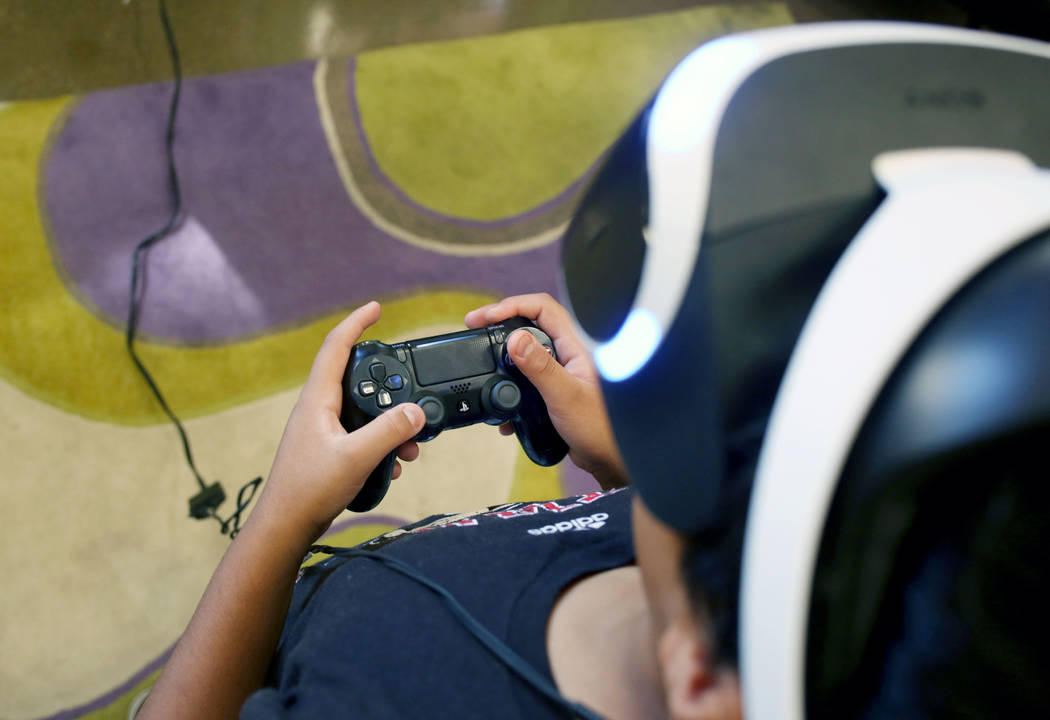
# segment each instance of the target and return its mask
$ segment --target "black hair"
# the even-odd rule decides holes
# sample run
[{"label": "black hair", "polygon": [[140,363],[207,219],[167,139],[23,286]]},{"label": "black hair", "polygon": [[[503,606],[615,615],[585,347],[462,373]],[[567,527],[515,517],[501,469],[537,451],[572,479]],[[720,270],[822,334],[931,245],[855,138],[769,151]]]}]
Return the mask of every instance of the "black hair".
[{"label": "black hair", "polygon": [[727,464],[729,481],[722,496],[720,510],[714,523],[686,538],[681,564],[682,574],[694,613],[700,623],[710,631],[714,665],[736,668],[738,660],[738,639],[739,591],[746,518],[759,447],[765,424],[765,420],[752,424],[736,434],[728,445]]},{"label": "black hair", "polygon": [[737,541],[735,527],[718,532],[703,532],[690,536],[687,540],[682,560],[682,569],[694,613],[702,625],[710,631],[714,664],[722,666],[736,667],[738,655],[737,628],[741,545]]}]

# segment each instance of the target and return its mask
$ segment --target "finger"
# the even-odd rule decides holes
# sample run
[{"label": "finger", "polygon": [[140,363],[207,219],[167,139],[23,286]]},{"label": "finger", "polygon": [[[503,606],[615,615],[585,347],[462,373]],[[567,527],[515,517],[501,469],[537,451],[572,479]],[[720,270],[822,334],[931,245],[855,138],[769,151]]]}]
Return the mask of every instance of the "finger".
[{"label": "finger", "polygon": [[499,431],[501,435],[506,436],[513,435],[515,431],[513,427],[510,423],[504,423],[499,426]]},{"label": "finger", "polygon": [[549,293],[532,293],[506,297],[496,303],[482,309],[488,322],[499,322],[518,315],[537,321],[543,316],[549,315],[548,319],[556,319],[559,309],[568,320],[567,314]]},{"label": "finger", "polygon": [[578,391],[578,380],[569,374],[528,331],[518,330],[511,334],[507,344],[508,352],[515,365],[536,388],[549,406],[572,402]]},{"label": "finger", "polygon": [[487,323],[497,323],[512,317],[521,316],[532,320],[555,341],[558,352],[567,358],[586,351],[578,339],[573,321],[567,310],[546,293],[536,293],[509,297],[484,310]]},{"label": "finger", "polygon": [[396,479],[400,477],[402,470],[401,464],[395,460],[394,466],[392,472],[392,476],[391,474],[392,479]]},{"label": "finger", "polygon": [[402,444],[398,449],[396,454],[399,459],[407,462],[411,462],[418,458],[420,450],[417,442],[410,441],[409,442]]},{"label": "finger", "polygon": [[328,407],[338,413],[342,403],[342,380],[349,358],[352,347],[364,330],[376,322],[380,318],[381,309],[378,302],[372,301],[355,310],[329,332],[315,358],[311,371],[302,391],[301,400],[310,405]]},{"label": "finger", "polygon": [[411,440],[422,428],[425,422],[425,415],[422,409],[413,403],[402,403],[380,415],[343,439],[348,452],[352,454],[354,461],[370,469],[376,467],[387,454]]},{"label": "finger", "polygon": [[486,315],[487,311],[497,305],[497,303],[491,303],[466,313],[464,322],[468,328],[473,329],[487,325]]}]

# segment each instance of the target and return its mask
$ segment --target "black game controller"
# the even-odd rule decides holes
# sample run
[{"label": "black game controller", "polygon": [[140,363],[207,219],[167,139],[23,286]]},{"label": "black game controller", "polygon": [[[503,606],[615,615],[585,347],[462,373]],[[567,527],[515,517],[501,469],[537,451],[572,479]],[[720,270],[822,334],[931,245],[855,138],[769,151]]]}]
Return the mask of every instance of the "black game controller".
[{"label": "black game controller", "polygon": [[[557,359],[551,338],[526,318],[515,317],[493,326],[424,338],[391,345],[372,340],[354,345],[343,379],[343,400],[340,421],[348,432],[358,429],[388,409],[408,400],[416,403],[425,411],[426,423],[414,440],[430,441],[443,430],[467,426],[482,422],[497,425],[510,421],[526,455],[539,466],[550,466],[563,460],[569,449],[553,426],[541,395],[512,363],[505,344],[511,333],[524,327]],[[375,507],[388,491],[396,455],[392,451],[372,472],[348,509],[362,513]]]}]

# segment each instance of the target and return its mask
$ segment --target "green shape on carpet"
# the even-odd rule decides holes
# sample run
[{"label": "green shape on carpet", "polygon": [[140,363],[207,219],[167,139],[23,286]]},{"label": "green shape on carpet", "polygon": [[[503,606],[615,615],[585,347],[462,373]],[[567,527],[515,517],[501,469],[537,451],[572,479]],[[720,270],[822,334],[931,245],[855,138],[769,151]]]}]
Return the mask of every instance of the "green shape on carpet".
[{"label": "green shape on carpet", "polygon": [[385,49],[362,54],[357,60],[357,99],[367,140],[381,170],[405,193],[422,206],[456,217],[490,220],[517,215],[550,200],[579,178],[618,136],[675,65],[702,42],[727,33],[794,22],[785,3],[714,5],[632,19],[562,25],[471,39]]}]

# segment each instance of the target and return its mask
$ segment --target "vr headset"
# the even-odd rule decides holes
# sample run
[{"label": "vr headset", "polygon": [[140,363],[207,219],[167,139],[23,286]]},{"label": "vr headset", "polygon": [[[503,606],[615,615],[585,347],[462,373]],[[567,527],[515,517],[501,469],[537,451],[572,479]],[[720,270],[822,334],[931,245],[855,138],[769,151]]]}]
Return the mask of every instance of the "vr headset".
[{"label": "vr headset", "polygon": [[[996,521],[997,503],[1016,509],[1047,476],[1043,448],[1050,439],[1050,170],[1050,76],[1050,45],[982,32],[900,23],[829,23],[758,31],[724,38],[700,47],[677,67],[607,155],[567,231],[563,252],[563,294],[598,367],[614,432],[639,494],[655,516],[686,535],[721,521],[731,493],[749,492],[739,603],[740,669],[746,712],[757,719],[860,716],[885,686],[893,643],[908,634],[916,600],[909,594],[944,541],[957,550],[950,588],[986,556],[965,530]],[[988,603],[1027,603],[1006,584],[976,607],[950,607],[966,629]],[[1003,496],[1004,483],[1022,490]]]}]

